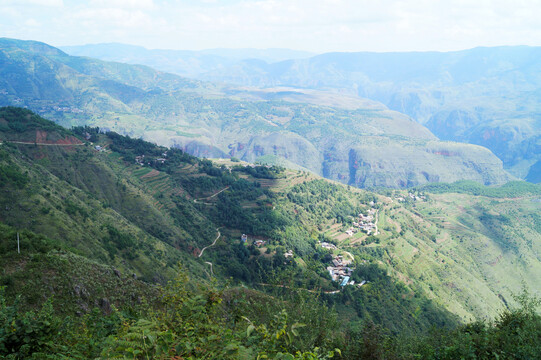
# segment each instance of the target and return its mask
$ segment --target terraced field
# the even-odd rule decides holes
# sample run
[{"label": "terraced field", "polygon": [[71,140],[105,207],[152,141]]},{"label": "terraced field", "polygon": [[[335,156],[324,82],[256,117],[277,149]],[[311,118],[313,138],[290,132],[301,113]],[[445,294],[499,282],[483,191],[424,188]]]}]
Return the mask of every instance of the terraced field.
[{"label": "terraced field", "polygon": [[137,177],[146,187],[148,189],[148,193],[156,199],[154,206],[161,210],[165,207],[168,208],[172,208],[176,205],[171,201],[171,195],[179,193],[180,189],[175,189],[168,174],[161,172],[157,170],[143,167],[144,168],[138,169],[133,171],[133,175]]}]

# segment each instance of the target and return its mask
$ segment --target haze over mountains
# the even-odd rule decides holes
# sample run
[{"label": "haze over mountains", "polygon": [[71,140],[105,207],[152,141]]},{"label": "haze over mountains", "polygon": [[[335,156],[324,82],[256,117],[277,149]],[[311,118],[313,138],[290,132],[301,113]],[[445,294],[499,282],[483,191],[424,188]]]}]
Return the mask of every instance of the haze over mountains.
[{"label": "haze over mountains", "polygon": [[132,64],[141,64],[149,66],[161,71],[169,72],[183,76],[196,78],[206,73],[223,69],[246,59],[256,59],[270,63],[293,59],[307,58],[316,54],[310,52],[285,49],[211,49],[198,51],[180,50],[162,50],[158,49],[150,50],[140,46],[129,45],[117,43],[93,44],[78,46],[64,46],[59,48],[72,56],[85,56],[108,61],[114,61]]},{"label": "haze over mountains", "polygon": [[55,48],[39,42],[1,39],[1,54],[0,105],[25,106],[65,126],[91,125],[150,140],[162,145],[179,147],[194,155],[210,157],[236,157],[249,161],[268,158],[287,160],[333,180],[361,187],[379,186],[404,187],[440,181],[474,180],[484,184],[500,184],[512,179],[502,168],[502,162],[488,150],[478,146],[440,141],[425,127],[403,114],[390,110],[380,103],[356,97],[310,90],[288,89],[259,89],[220,85],[192,80],[154,70],[144,66],[108,62],[82,57],[70,56]]},{"label": "haze over mountains", "polygon": [[[505,168],[516,176],[538,183],[541,177],[541,121],[540,117],[541,89],[541,48],[522,46],[481,48],[445,53],[435,52],[387,53],[328,53],[302,59],[295,59],[273,62],[266,58],[246,59],[212,69],[210,65],[206,73],[202,67],[194,66],[192,72],[199,79],[242,85],[265,87],[284,86],[332,91],[379,101],[391,109],[408,115],[425,126],[441,139],[481,145],[487,147],[503,161]],[[161,67],[155,59],[131,57],[130,61],[154,66],[158,69],[181,73],[190,71]],[[85,47],[86,55],[100,56],[99,47]],[[108,54],[107,60],[124,60],[113,51]]]}]

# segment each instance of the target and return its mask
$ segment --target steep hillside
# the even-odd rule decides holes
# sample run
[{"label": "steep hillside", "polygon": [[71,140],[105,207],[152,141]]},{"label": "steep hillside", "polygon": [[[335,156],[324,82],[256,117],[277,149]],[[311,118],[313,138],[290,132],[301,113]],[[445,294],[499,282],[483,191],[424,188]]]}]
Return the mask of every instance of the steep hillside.
[{"label": "steep hillside", "polygon": [[[7,108],[0,113],[5,125],[2,133],[6,183],[0,217],[8,225],[28,229],[55,239],[65,239],[70,247],[99,261],[111,264],[125,271],[134,271],[148,280],[157,281],[168,277],[176,261],[181,260],[199,269],[206,266],[187,254],[198,254],[218,236],[220,241],[209,255],[217,272],[227,274],[251,282],[266,275],[257,270],[259,261],[245,263],[243,252],[227,242],[245,233],[273,243],[271,249],[281,246],[283,253],[290,249],[303,258],[312,256],[316,248],[315,240],[329,228],[336,231],[326,234],[352,254],[390,264],[389,270],[407,283],[413,280],[414,287],[428,287],[432,296],[461,315],[477,316],[493,314],[502,304],[496,294],[509,298],[520,282],[512,285],[514,276],[522,277],[529,282],[539,270],[535,250],[539,244],[535,213],[539,205],[527,196],[523,206],[515,199],[512,203],[502,198],[499,211],[494,204],[472,198],[454,200],[451,195],[431,196],[431,200],[413,204],[411,208],[386,198],[363,192],[349,192],[343,187],[326,183],[296,172],[277,173],[271,168],[252,168],[232,162],[221,163],[222,169],[182,153],[111,133],[103,135],[90,128],[77,128],[81,137],[23,110]],[[349,239],[344,229],[371,200],[378,202],[380,225],[379,245],[365,246],[362,235]],[[517,262],[531,265],[514,275],[507,270],[503,289],[493,280],[499,270],[481,267],[480,260],[467,257],[480,242],[490,244],[479,249],[483,263],[490,263],[504,255],[501,265]],[[448,214],[447,222],[452,220],[456,201],[466,210],[456,215],[459,225],[446,227],[432,214]],[[400,266],[397,262],[404,246],[416,248],[423,267],[406,256]],[[499,223],[484,224],[488,206],[495,212],[519,211],[512,216],[489,218]],[[453,279],[449,280],[440,268],[443,254],[449,259],[445,264]],[[461,294],[441,284],[451,283],[471,291]],[[317,194],[310,200],[298,200],[298,192]],[[330,290],[329,283],[318,276],[311,280]],[[99,143],[99,151],[86,143],[86,137]],[[237,261],[226,261],[231,251],[237,253]],[[482,305],[468,304],[475,299],[482,299]],[[480,282],[484,285],[472,288],[471,283]],[[420,215],[426,227],[419,227]]]},{"label": "steep hillside", "polygon": [[[536,292],[541,290],[536,280],[541,272],[539,217],[541,189],[536,185],[524,186],[524,182],[511,183],[507,186],[499,188],[489,188],[473,183],[428,187],[417,192],[388,192],[385,196],[363,195],[359,208],[345,206],[335,199],[355,199],[355,191],[319,181],[314,181],[294,186],[287,194],[289,202],[281,204],[299,221],[312,227],[313,231],[324,234],[325,240],[336,245],[335,253],[348,251],[361,263],[363,258],[385,266],[389,273],[407,284],[420,286],[438,302],[465,319],[491,317],[513,302],[512,293],[518,293],[524,284]],[[371,223],[378,225],[369,232],[358,230],[358,212],[367,215],[371,207],[373,211]]]},{"label": "steep hillside", "polygon": [[207,80],[228,82],[234,84],[269,87],[284,86],[334,90],[379,101],[392,109],[406,114],[428,127],[440,139],[472,143],[487,147],[499,157],[514,174],[523,178],[527,176],[529,167],[540,159],[539,139],[541,130],[539,115],[539,99],[541,64],[539,60],[541,49],[536,47],[517,46],[513,47],[479,48],[448,53],[426,52],[404,53],[327,53],[307,59],[292,60],[268,64],[263,62],[245,61],[212,72],[200,78]]},{"label": "steep hillside", "polygon": [[[255,166],[236,160],[200,160],[180,151],[88,127],[66,130],[22,108],[1,108],[0,183],[0,260],[3,270],[0,279],[6,293],[0,291],[0,325],[15,315],[19,309],[41,309],[37,315],[26,313],[7,344],[23,354],[38,345],[23,336],[27,328],[34,328],[38,337],[61,337],[38,346],[81,357],[107,357],[131,351],[118,340],[135,341],[134,333],[152,334],[168,344],[194,341],[191,325],[196,323],[199,335],[221,333],[203,338],[206,351],[200,345],[179,347],[179,352],[224,351],[223,338],[245,344],[229,351],[284,351],[293,352],[320,347],[329,351],[339,344],[352,360],[367,342],[350,340],[359,336],[382,336],[384,330],[396,337],[418,336],[434,326],[443,329],[471,319],[491,318],[517,302],[512,295],[520,292],[521,284],[534,293],[540,292],[537,275],[541,272],[539,215],[541,190],[538,185],[516,182],[497,188],[474,183],[437,184],[412,192],[387,190],[378,194],[322,179],[314,174],[268,166]],[[289,334],[297,340],[286,342],[278,349],[249,337],[253,330],[265,340],[270,330],[300,328],[307,323],[307,329]],[[80,320],[52,321],[48,303],[59,315],[80,314]],[[178,276],[178,261],[185,271],[165,288],[154,287]],[[156,345],[132,344],[132,350],[141,346],[148,351]],[[228,289],[216,289],[230,278]],[[0,332],[0,343],[6,345],[5,338]],[[21,240],[17,250],[16,232]],[[89,343],[88,337],[100,339]]]},{"label": "steep hillside", "polygon": [[[44,120],[29,112],[13,108],[1,110],[0,118],[8,122],[7,128],[2,129],[0,138],[3,144],[0,148],[3,174],[0,216],[2,222],[11,226],[30,230],[62,242],[77,252],[98,261],[116,266],[123,271],[134,272],[145,279],[158,281],[170,276],[175,265],[181,259],[190,259],[185,254],[189,249],[211,241],[215,232],[198,224],[209,222],[193,208],[187,210],[193,220],[188,228],[176,225],[174,216],[159,211],[155,206],[156,200],[137,184],[122,175],[122,169],[104,153],[99,153],[71,133],[48,121],[43,125]],[[186,207],[191,207],[190,201],[184,201]]]},{"label": "steep hillside", "polygon": [[147,139],[162,145],[178,147],[193,155],[208,157],[236,157],[249,162],[266,155],[278,156],[326,177],[351,185],[364,187],[375,186],[400,187],[413,186],[433,181],[475,180],[485,184],[502,184],[510,179],[498,159],[486,149],[455,143],[441,142],[429,131],[406,116],[390,110],[376,102],[309,91],[286,89],[261,90],[221,87],[155,71],[147,67],[104,62],[87,58],[73,57],[42,43],[1,39],[0,105],[26,106],[66,126],[87,125]]},{"label": "steep hillside", "polygon": [[[153,323],[154,329],[171,325],[166,315],[178,311],[199,316],[195,322],[201,328],[211,319],[221,324],[204,330],[246,334],[243,318],[271,329],[278,325],[293,328],[308,324],[301,336],[294,330],[295,343],[289,341],[279,349],[293,352],[320,347],[331,350],[334,342],[352,327],[358,329],[360,321],[372,321],[397,333],[411,334],[424,333],[431,325],[454,326],[457,322],[454,316],[422,295],[410,297],[411,291],[376,267],[370,269],[371,286],[348,297],[371,299],[369,304],[351,309],[339,295],[339,284],[330,280],[325,270],[328,261],[313,255],[323,253],[316,246],[311,228],[294,220],[280,204],[289,186],[311,180],[314,176],[272,167],[254,167],[245,163],[213,164],[209,161],[197,159],[178,150],[158,147],[152,144],[113,133],[99,133],[96,128],[81,127],[68,131],[26,110],[12,107],[0,109],[1,128],[0,163],[0,238],[2,272],[0,278],[0,354],[27,357],[39,350],[73,358],[108,357],[124,348],[114,345],[131,326]],[[162,288],[158,286],[174,279],[178,262],[190,277]],[[166,341],[194,340],[189,330],[174,325],[177,335]],[[210,346],[223,351],[223,335],[205,340],[206,350]],[[248,341],[245,352],[263,351],[264,343]],[[336,313],[326,305],[331,301],[341,304],[338,313],[342,321],[336,322]],[[385,294],[386,302],[373,302],[374,294]],[[299,254],[292,258],[284,254],[289,247]],[[223,300],[223,304],[204,317],[199,311],[214,309]],[[408,316],[421,306],[426,310],[414,317]],[[215,290],[214,286],[230,283],[226,290]],[[240,241],[242,233],[249,234],[247,244]],[[256,240],[267,242],[264,247],[257,248]],[[208,298],[209,303],[201,308],[198,303]],[[156,339],[165,334],[158,331]]]}]

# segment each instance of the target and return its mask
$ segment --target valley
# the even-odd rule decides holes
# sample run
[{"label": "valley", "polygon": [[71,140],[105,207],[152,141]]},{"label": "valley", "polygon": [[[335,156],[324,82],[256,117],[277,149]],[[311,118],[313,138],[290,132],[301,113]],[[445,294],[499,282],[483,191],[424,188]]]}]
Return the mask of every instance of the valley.
[{"label": "valley", "polygon": [[[159,72],[143,66],[105,62],[88,58],[69,56],[57,49],[42,43],[2,39],[1,44],[4,64],[0,100],[0,105],[26,106],[64,126],[88,125],[151,141],[164,146],[177,147],[195,156],[211,158],[225,158],[234,157],[251,162],[273,158],[277,161],[285,161],[333,180],[362,188],[385,187],[409,187],[432,182],[452,182],[460,180],[472,180],[488,185],[502,184],[514,178],[503,169],[502,161],[484,147],[438,140],[429,130],[405,115],[389,109],[380,103],[360,98],[341,96],[310,90],[277,88],[263,90],[233,87],[197,81]],[[35,76],[31,71],[34,67],[44,69]]]},{"label": "valley", "polygon": [[271,87],[284,86],[333,91],[379,101],[390,109],[406,114],[425,126],[440,139],[480,145],[488,148],[503,161],[504,167],[516,177],[532,179],[536,177],[540,152],[538,143],[540,134],[539,101],[540,78],[539,47],[517,46],[479,47],[462,51],[436,52],[374,53],[367,52],[347,53],[326,53],[303,59],[293,59],[277,62],[240,61],[224,70],[216,70],[197,76],[201,80],[219,81],[246,86]]},{"label": "valley", "polygon": [[160,70],[185,75],[201,80],[270,89],[281,87],[294,91],[313,89],[335,92],[335,96],[356,96],[379,102],[391,109],[407,115],[425,126],[440,139],[480,145],[488,148],[503,161],[505,169],[511,172],[514,176],[532,181],[538,178],[538,165],[540,150],[538,146],[540,129],[539,114],[539,48],[523,46],[481,47],[467,50],[444,53],[437,52],[401,53],[328,53],[278,61],[267,58],[244,59],[240,57],[218,67],[193,70],[174,68],[159,63],[159,57],[150,55],[136,58],[134,48],[131,55],[121,54],[111,45],[106,56],[101,56],[100,45],[76,48],[66,48],[67,53],[74,55],[91,55],[108,61],[124,61],[127,55],[131,63],[148,65]]},{"label": "valley", "polygon": [[[537,184],[537,75],[536,48],[474,49],[466,52],[385,54],[363,53],[317,55],[279,50],[241,52],[268,60],[245,61],[228,52],[161,52],[125,47],[123,61],[134,63],[133,54],[145,54],[147,63],[201,78],[189,79],[141,65],[114,62],[116,44],[104,47],[107,61],[71,55],[44,43],[0,38],[0,274],[0,356],[11,358],[253,359],[382,359],[535,358],[539,353],[539,303],[541,264],[541,184]],[[172,67],[168,56],[190,59]],[[510,81],[515,85],[509,95],[504,95]]]}]

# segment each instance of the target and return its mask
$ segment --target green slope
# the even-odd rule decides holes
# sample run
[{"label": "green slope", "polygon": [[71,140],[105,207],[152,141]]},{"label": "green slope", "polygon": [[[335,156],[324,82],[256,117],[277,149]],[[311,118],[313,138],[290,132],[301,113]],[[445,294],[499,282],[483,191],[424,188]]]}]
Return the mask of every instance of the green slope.
[{"label": "green slope", "polygon": [[[316,293],[335,305],[346,327],[357,322],[374,321],[397,333],[427,329],[433,324],[452,324],[455,320],[442,307],[464,319],[493,317],[507,305],[514,303],[511,294],[518,292],[522,283],[535,292],[540,290],[536,280],[540,272],[539,189],[536,185],[525,186],[520,182],[493,189],[473,183],[431,186],[422,190],[424,198],[413,201],[407,192],[389,191],[379,194],[349,187],[322,179],[312,174],[273,167],[249,167],[246,163],[200,160],[179,151],[159,147],[141,140],[127,138],[114,133],[103,134],[92,128],[63,129],[23,109],[2,108],[0,116],[7,124],[1,133],[0,160],[1,193],[0,220],[9,227],[4,242],[13,246],[15,229],[27,230],[56,241],[55,249],[69,251],[129,274],[134,273],[147,282],[163,282],[175,274],[175,264],[180,261],[196,281],[205,282],[212,274],[221,280],[232,276],[235,282],[282,296],[291,289]],[[339,288],[326,271],[333,253],[352,258],[357,269],[351,277],[357,282],[370,281],[362,287],[348,286],[338,294],[328,294]],[[377,210],[379,234],[370,236],[360,232],[351,237],[345,234],[359,213],[372,208]],[[267,242],[263,247],[243,245],[239,240],[242,233],[248,234],[248,245],[258,238]],[[27,237],[36,237],[21,231],[23,237],[22,256],[30,256]],[[325,240],[333,242],[338,248],[329,252],[316,243]],[[145,166],[135,164],[135,158],[145,154]],[[283,256],[291,249],[294,257]],[[85,138],[95,141],[92,146]],[[154,160],[165,157],[165,162]],[[204,247],[204,256],[198,257]]]},{"label": "green slope", "polygon": [[[77,326],[92,328],[104,338],[71,351],[94,354],[104,347],[107,334],[120,330],[118,316],[140,317],[162,307],[163,290],[155,286],[173,279],[179,262],[191,278],[188,288],[207,287],[214,283],[224,284],[231,276],[234,287],[225,296],[233,296],[221,311],[235,317],[246,316],[271,326],[275,315],[285,309],[290,313],[288,323],[302,322],[315,324],[293,348],[304,349],[325,339],[321,334],[330,333],[325,347],[337,336],[361,321],[371,319],[397,333],[421,333],[434,324],[449,326],[456,324],[456,318],[423,296],[411,297],[411,290],[399,284],[381,269],[370,270],[376,274],[366,291],[340,295],[327,295],[320,291],[335,291],[337,287],[328,277],[324,269],[327,264],[312,256],[320,252],[315,245],[311,222],[298,222],[288,214],[287,206],[282,205],[289,187],[312,180],[313,176],[274,167],[251,167],[244,163],[227,162],[215,165],[207,160],[200,160],[184,153],[113,133],[101,134],[94,128],[78,128],[68,131],[24,109],[16,108],[0,108],[0,117],[5,122],[1,132],[0,159],[0,246],[2,250],[0,284],[4,285],[8,303],[19,295],[15,309],[39,309],[48,299],[59,316],[83,316],[78,320],[63,319],[73,332],[85,332]],[[249,233],[250,244],[255,238],[267,239],[269,252],[239,242],[241,233]],[[328,303],[335,303],[343,323],[333,322],[334,311],[328,308]],[[365,305],[348,306],[346,298],[369,299]],[[286,259],[283,254],[289,247],[303,258]],[[409,317],[421,304],[426,310],[414,318]],[[373,302],[376,293],[385,295],[387,302]],[[135,163],[135,159],[145,154],[144,166]],[[20,254],[16,249],[16,233],[20,237]],[[227,327],[243,326],[228,320]],[[0,314],[12,308],[0,308]]]}]

